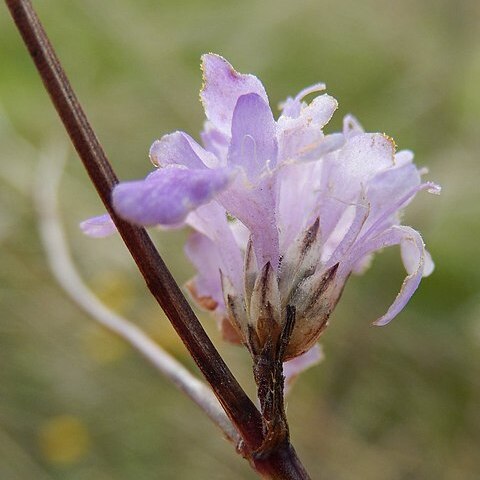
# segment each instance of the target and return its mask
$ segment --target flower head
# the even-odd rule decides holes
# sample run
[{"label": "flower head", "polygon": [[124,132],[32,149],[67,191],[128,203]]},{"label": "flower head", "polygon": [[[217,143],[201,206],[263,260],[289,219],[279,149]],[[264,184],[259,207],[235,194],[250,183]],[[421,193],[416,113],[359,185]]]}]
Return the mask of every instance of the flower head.
[{"label": "flower head", "polygon": [[[184,132],[174,132],[154,142],[150,150],[150,159],[157,169],[144,180],[120,183],[113,192],[113,206],[121,217],[137,225],[188,226],[194,228],[186,246],[186,254],[197,269],[197,274],[187,286],[198,305],[215,313],[225,338],[245,344],[255,356],[268,342],[279,342],[289,313],[295,317],[284,360],[299,358],[302,366],[319,357],[318,353],[300,357],[313,348],[340,296],[350,274],[362,272],[369,264],[373,253],[388,246],[399,245],[407,274],[399,294],[388,310],[375,324],[384,326],[399,313],[416,290],[422,277],[432,272],[433,265],[418,231],[400,224],[399,213],[421,189],[437,193],[440,188],[431,182],[423,183],[410,151],[397,151],[392,139],[380,133],[365,133],[354,117],[346,116],[342,132],[326,135],[323,130],[337,108],[337,100],[326,94],[319,94],[309,104],[304,101],[305,96],[325,90],[323,83],[310,87],[284,102],[280,118],[274,119],[263,84],[254,76],[239,74],[223,57],[210,54],[203,56],[204,85],[200,94],[207,118],[201,137],[202,146]],[[112,224],[107,215],[84,222],[83,229],[95,236],[111,233]],[[286,371],[296,372],[294,362]]]}]

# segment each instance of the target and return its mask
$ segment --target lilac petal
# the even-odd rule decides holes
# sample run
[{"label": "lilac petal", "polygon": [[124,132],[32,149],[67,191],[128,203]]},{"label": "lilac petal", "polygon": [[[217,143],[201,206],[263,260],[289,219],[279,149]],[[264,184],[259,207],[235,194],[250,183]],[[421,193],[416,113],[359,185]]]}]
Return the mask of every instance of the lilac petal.
[{"label": "lilac petal", "polygon": [[224,303],[220,276],[219,272],[222,266],[221,260],[217,246],[211,239],[200,233],[194,232],[189,237],[185,246],[185,253],[198,272],[193,281],[189,282],[188,287],[195,301],[202,307],[208,310],[224,309]]},{"label": "lilac petal", "polygon": [[260,180],[257,185],[251,186],[245,176],[240,174],[232,182],[228,189],[218,195],[218,199],[228,212],[242,222],[251,231],[256,256],[260,266],[270,262],[275,271],[278,265],[279,255],[279,241],[275,207],[277,189],[275,176],[268,176]]},{"label": "lilac petal", "polygon": [[[401,246],[401,254],[403,263],[408,274],[412,274],[415,272],[418,264],[418,252],[413,248],[411,244],[407,243],[403,243]],[[426,249],[424,252],[424,267],[422,276],[427,277],[433,273],[435,266],[430,254]]]},{"label": "lilac petal", "polygon": [[242,166],[249,179],[253,182],[267,165],[273,168],[275,166],[277,149],[275,135],[275,122],[270,108],[263,98],[256,94],[252,93],[240,97],[235,107],[232,120],[232,137],[228,157],[228,164]]},{"label": "lilac petal", "polygon": [[240,96],[251,93],[257,93],[268,105],[268,98],[262,83],[255,76],[237,73],[225,59],[218,55],[212,54],[202,55],[202,67],[204,82],[200,95],[205,111],[207,118],[221,131],[227,135],[230,135],[232,116],[235,106]]},{"label": "lilac petal", "polygon": [[303,89],[297,94],[295,98],[297,101],[301,101],[308,95],[322,91],[326,89],[326,87],[325,83],[321,82],[312,85]]},{"label": "lilac petal", "polygon": [[377,174],[366,184],[366,194],[370,207],[370,214],[361,237],[363,238],[374,235],[385,229],[389,226],[398,222],[398,212],[410,202],[418,191],[425,187],[421,185],[421,181],[419,173],[415,165],[411,163],[406,163],[398,168],[391,168]]},{"label": "lilac petal", "polygon": [[294,382],[300,373],[322,361],[324,357],[323,351],[317,342],[312,348],[296,358],[284,362],[283,367],[283,371],[285,378],[285,394],[289,394]]},{"label": "lilac petal", "polygon": [[400,291],[396,298],[388,310],[387,313],[374,322],[375,325],[383,326],[390,322],[404,307],[417,289],[425,270],[425,265],[426,255],[423,241],[419,233],[410,227],[402,226],[393,226],[379,235],[369,240],[354,250],[346,265],[342,265],[342,274],[346,273],[344,269],[350,269],[357,262],[368,254],[386,247],[396,245],[401,245],[402,258],[408,274],[403,283]]},{"label": "lilac petal", "polygon": [[[343,174],[351,183],[355,182],[357,185],[356,190],[375,174],[383,170],[394,166],[395,145],[391,139],[383,134],[375,133],[368,133],[364,134],[360,134],[350,139],[345,145],[341,152],[341,156],[338,166],[339,173]],[[340,190],[342,185],[337,185]]]},{"label": "lilac petal", "polygon": [[[427,277],[431,275],[433,272],[435,268],[435,263],[434,263],[430,253],[426,250],[425,251],[425,262],[423,274],[423,277]],[[404,261],[405,263],[405,258]]]},{"label": "lilac petal", "polygon": [[86,220],[80,223],[80,227],[83,233],[88,236],[96,238],[101,238],[106,237],[111,235],[117,231],[116,227],[109,214],[104,214]]},{"label": "lilac petal", "polygon": [[[386,314],[373,323],[380,326],[385,325],[391,321],[404,307],[416,290],[425,272],[425,249],[423,241],[419,233],[408,227],[392,227],[402,230],[400,243],[403,262],[408,274],[403,283],[400,291],[395,300],[389,308]],[[430,265],[428,268],[431,269]]]},{"label": "lilac petal", "polygon": [[[205,205],[201,206],[187,216],[186,221],[187,224],[210,239],[214,244],[218,252],[220,264],[219,268],[232,280],[234,286],[237,290],[241,289],[242,281],[242,274],[243,262],[241,250],[236,240],[234,230],[231,224],[227,221],[226,212],[215,200]],[[218,278],[218,267],[214,275]]]},{"label": "lilac petal", "polygon": [[302,105],[302,101],[304,97],[310,94],[325,90],[326,86],[324,83],[318,83],[301,90],[294,98],[288,97],[281,105],[282,115],[288,117],[295,118],[299,116],[301,111]]},{"label": "lilac petal", "polygon": [[307,145],[302,149],[298,153],[297,159],[301,161],[317,161],[327,154],[341,148],[345,142],[345,137],[339,133],[334,133],[324,136],[322,134],[322,138],[312,143]]},{"label": "lilac petal", "polygon": [[394,169],[382,173],[373,179],[368,188],[368,193],[367,193],[371,208],[371,214],[366,224],[360,240],[361,241],[387,228],[398,221],[398,212],[409,204],[418,192],[424,190],[437,195],[440,191],[440,187],[432,182],[420,183],[420,178],[418,171],[414,165],[406,165],[398,169]]},{"label": "lilac petal", "polygon": [[[329,243],[334,243],[336,247],[333,251],[328,260],[327,266],[333,266],[335,263],[340,262],[347,252],[353,245],[361,231],[369,215],[369,206],[364,203],[366,202],[359,202],[355,208],[355,212],[354,217],[346,233],[334,242],[329,237]],[[333,249],[333,245],[328,245],[326,246]]]},{"label": "lilac petal", "polygon": [[366,255],[358,261],[355,264],[352,269],[352,273],[356,275],[361,275],[365,273],[370,267],[373,261],[374,255],[373,253]]},{"label": "lilac petal", "polygon": [[321,197],[319,201],[321,208],[320,214],[321,226],[324,235],[328,238],[346,210],[351,205],[357,203],[362,191],[371,179],[380,172],[394,167],[394,158],[395,146],[392,140],[381,134],[359,134],[348,139],[343,148],[328,155],[323,165],[322,184],[320,191]]},{"label": "lilac petal", "polygon": [[206,121],[204,126],[204,130],[200,134],[203,144],[206,150],[212,153],[216,156],[218,162],[218,166],[225,166],[228,153],[230,138],[215,128],[211,122]]},{"label": "lilac petal", "polygon": [[229,225],[237,245],[241,250],[245,251],[250,238],[251,234],[249,230],[242,222],[237,219],[235,219],[231,221],[230,220]]},{"label": "lilac petal", "polygon": [[364,133],[364,130],[358,120],[353,116],[353,115],[349,114],[344,117],[343,122],[343,133],[348,139],[358,135]]},{"label": "lilac petal", "polygon": [[[299,163],[283,164],[277,175],[279,180],[279,193],[275,209],[277,213],[277,219],[280,235],[280,251],[284,253],[297,236],[300,235],[301,231],[314,221],[316,217],[315,212],[318,208],[318,195],[315,191],[317,187],[316,181],[320,176],[322,166],[319,161],[315,163]],[[301,216],[297,212],[302,212]]]},{"label": "lilac petal", "polygon": [[328,94],[324,94],[315,98],[311,103],[302,110],[301,116],[304,117],[307,123],[312,123],[322,128],[329,122],[338,107],[338,103],[336,99]]},{"label": "lilac petal", "polygon": [[332,97],[328,95],[323,95],[316,98],[308,105],[302,107],[298,115],[294,117],[283,115],[278,119],[277,133],[279,145],[279,160],[317,160],[328,151],[340,148],[344,142],[344,138],[343,134],[335,134],[325,137],[321,129],[328,123],[338,106],[337,101]]},{"label": "lilac petal", "polygon": [[297,100],[296,98],[288,97],[285,101],[280,103],[279,107],[282,112],[281,117],[296,118],[300,115],[301,108],[302,102]]},{"label": "lilac petal", "polygon": [[216,194],[226,188],[231,178],[231,172],[225,169],[192,169],[192,170],[174,167],[160,168],[148,176],[145,180],[139,181],[123,182],[116,186],[112,194],[113,205],[117,213],[126,220],[134,224],[146,226],[157,225],[175,225],[183,221],[191,210],[209,202]]},{"label": "lilac petal", "polygon": [[413,162],[414,156],[413,152],[409,150],[401,150],[395,154],[395,163],[397,167],[401,167],[411,163]]},{"label": "lilac petal", "polygon": [[152,163],[156,166],[164,167],[170,165],[182,165],[191,169],[197,169],[214,166],[217,162],[216,157],[211,153],[205,150],[187,134],[183,132],[178,131],[171,134],[165,135],[159,140],[157,140],[152,144],[149,154]]}]

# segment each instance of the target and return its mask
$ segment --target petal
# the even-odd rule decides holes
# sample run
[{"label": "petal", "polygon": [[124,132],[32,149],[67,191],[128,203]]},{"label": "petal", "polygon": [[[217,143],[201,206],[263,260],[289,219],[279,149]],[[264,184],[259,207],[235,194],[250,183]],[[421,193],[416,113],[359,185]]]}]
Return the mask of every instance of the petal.
[{"label": "petal", "polygon": [[271,175],[261,179],[257,185],[251,186],[243,174],[238,174],[227,190],[219,194],[218,199],[228,212],[243,223],[251,233],[257,259],[261,267],[270,261],[275,271],[278,267],[279,255],[279,240],[275,207],[276,193],[276,178]]},{"label": "petal", "polygon": [[[418,263],[418,253],[411,243],[402,243],[401,246],[401,254],[403,263],[408,274],[412,274],[416,271],[416,267]],[[425,257],[424,260],[424,268],[422,276],[427,277],[433,273],[435,266],[430,254],[426,249],[424,252]]]},{"label": "petal", "polygon": [[338,107],[338,103],[336,99],[328,94],[324,94],[315,98],[309,105],[302,109],[301,116],[304,117],[307,123],[312,123],[322,128],[329,122]]},{"label": "petal", "polygon": [[367,195],[370,206],[370,214],[361,237],[360,241],[381,231],[398,222],[398,212],[409,204],[418,192],[426,190],[433,194],[437,194],[441,191],[439,186],[431,182],[420,183],[420,175],[415,165],[406,163],[403,167],[388,170],[377,175],[370,181],[367,190]]},{"label": "petal", "polygon": [[321,91],[325,90],[326,86],[324,82],[319,82],[303,89],[296,95],[295,99],[299,101],[303,100],[307,95]]},{"label": "petal", "polygon": [[[339,237],[336,234],[340,225],[337,226],[330,236],[324,250],[324,255],[327,255],[328,261],[327,265],[331,266],[338,262],[340,262],[355,242],[369,216],[369,207],[363,200],[355,206],[355,212],[353,218],[344,234]],[[332,255],[328,255],[328,250],[333,251]],[[345,213],[354,208],[352,205]]]},{"label": "petal", "polygon": [[364,133],[364,130],[361,125],[358,121],[353,115],[349,114],[344,117],[343,122],[343,134],[348,138],[350,138],[360,134]]},{"label": "petal", "polygon": [[231,221],[230,220],[229,225],[231,230],[237,244],[239,248],[245,251],[250,238],[250,232],[246,226],[242,222],[237,219],[235,219]]},{"label": "petal", "polygon": [[300,150],[295,158],[302,161],[318,161],[325,155],[341,148],[345,142],[345,137],[341,134],[335,133],[324,136],[322,133],[321,137],[317,134],[317,140],[306,145]]},{"label": "petal", "polygon": [[232,120],[232,137],[228,157],[229,165],[237,165],[242,167],[250,180],[254,182],[262,170],[266,167],[267,163],[271,167],[275,166],[277,152],[275,134],[275,122],[270,108],[263,98],[256,94],[252,93],[240,97],[235,107]]},{"label": "petal", "polygon": [[394,167],[394,157],[395,147],[392,140],[381,134],[359,134],[348,139],[342,148],[328,155],[324,162],[322,176],[322,186],[320,190],[320,216],[322,233],[328,238],[348,207],[353,204],[357,204],[367,184],[373,176],[382,171]]},{"label": "petal", "polygon": [[[298,163],[284,164],[277,174],[279,181],[279,193],[276,207],[277,219],[280,235],[280,250],[283,254],[302,230],[315,220],[314,212],[318,207],[317,179],[320,177],[321,169],[320,162],[316,163]],[[300,216],[298,212],[303,212]]]},{"label": "petal", "polygon": [[219,192],[226,188],[231,178],[231,172],[225,169],[192,169],[192,170],[174,167],[160,168],[148,176],[145,180],[120,183],[115,188],[112,195],[113,205],[117,213],[126,220],[134,224],[146,226],[157,225],[175,225],[185,220],[188,213],[199,206],[207,203]]},{"label": "petal", "polygon": [[403,283],[400,291],[395,300],[389,308],[386,314],[373,323],[380,326],[385,325],[391,321],[404,307],[408,302],[416,290],[425,272],[425,261],[426,255],[423,241],[419,233],[408,227],[393,227],[398,229],[402,229],[400,242],[403,262],[408,274]]},{"label": "petal", "polygon": [[375,234],[398,222],[398,214],[399,210],[407,206],[419,190],[429,187],[426,184],[422,185],[419,173],[415,165],[411,163],[407,163],[400,167],[388,169],[375,175],[368,183],[366,187],[366,195],[370,208],[370,214],[362,234],[362,239]]},{"label": "petal", "polygon": [[235,289],[241,291],[243,262],[241,249],[237,243],[231,223],[227,221],[226,212],[215,200],[205,205],[201,206],[189,214],[186,220],[187,224],[210,239],[214,244],[219,256],[219,268],[232,280]]},{"label": "petal", "polygon": [[299,117],[302,106],[302,101],[304,97],[310,94],[325,90],[326,86],[324,83],[318,83],[301,90],[294,98],[288,97],[280,106],[282,111],[282,115],[289,117],[294,118]]},{"label": "petal", "polygon": [[216,156],[218,163],[218,167],[227,165],[226,164],[230,139],[230,138],[218,130],[213,126],[211,122],[206,121],[204,125],[204,129],[200,135],[204,146],[206,150],[212,153]]},{"label": "petal", "polygon": [[361,275],[365,273],[370,267],[373,261],[374,255],[373,253],[366,255],[358,261],[355,264],[352,271],[355,275]]},{"label": "petal", "polygon": [[237,73],[225,59],[218,55],[212,54],[202,55],[202,67],[204,83],[200,95],[205,111],[207,117],[219,130],[228,135],[230,135],[232,117],[234,109],[240,96],[251,93],[257,93],[268,105],[268,98],[262,83],[255,76]]},{"label": "petal", "polygon": [[399,167],[409,164],[413,162],[414,155],[412,151],[408,150],[401,150],[395,154],[395,164]]},{"label": "petal", "polygon": [[317,364],[323,360],[324,354],[321,346],[317,343],[309,350],[297,357],[283,363],[283,371],[285,378],[285,394],[289,393],[298,375],[307,369]]},{"label": "petal", "polygon": [[111,235],[117,231],[116,227],[109,214],[104,214],[86,220],[80,223],[80,228],[85,235],[96,238],[101,238],[106,237]]},{"label": "petal", "polygon": [[205,150],[187,134],[183,132],[178,131],[171,134],[164,135],[160,140],[156,140],[151,146],[149,154],[151,160],[154,165],[162,167],[169,165],[181,165],[193,169],[197,169],[214,166],[218,162],[213,154]]},{"label": "petal", "polygon": [[198,272],[196,276],[190,283],[188,287],[194,299],[200,306],[209,310],[214,310],[218,307],[223,310],[224,306],[220,275],[220,270],[222,266],[221,258],[218,253],[217,245],[210,239],[206,236],[197,232],[193,232],[189,237],[185,246],[185,253]]},{"label": "petal", "polygon": [[315,98],[309,105],[303,107],[298,116],[293,118],[285,115],[281,116],[278,121],[277,132],[279,147],[279,158],[281,161],[288,160],[317,160],[323,155],[329,151],[340,148],[344,142],[344,138],[343,134],[334,134],[327,137],[323,134],[322,129],[330,119],[338,106],[337,101],[332,97],[328,95],[323,95]]},{"label": "petal", "polygon": [[435,263],[434,263],[430,253],[426,250],[425,251],[425,262],[423,274],[423,277],[427,277],[432,274],[435,268]]},{"label": "petal", "polygon": [[[383,170],[394,166],[395,145],[391,139],[383,134],[375,133],[358,134],[348,140],[340,153],[339,162],[337,166],[339,176],[342,175],[343,179],[355,184],[357,189],[375,174]],[[338,185],[340,190],[343,185]]]},{"label": "petal", "polygon": [[397,245],[401,245],[402,258],[408,274],[403,283],[400,291],[396,298],[388,310],[387,313],[374,322],[375,325],[385,325],[391,321],[404,307],[417,289],[425,270],[426,254],[422,238],[419,233],[410,227],[402,226],[393,226],[379,235],[369,240],[353,251],[351,256],[346,264],[342,265],[342,275],[349,274],[344,270],[350,270],[353,265],[366,255],[389,246]]}]

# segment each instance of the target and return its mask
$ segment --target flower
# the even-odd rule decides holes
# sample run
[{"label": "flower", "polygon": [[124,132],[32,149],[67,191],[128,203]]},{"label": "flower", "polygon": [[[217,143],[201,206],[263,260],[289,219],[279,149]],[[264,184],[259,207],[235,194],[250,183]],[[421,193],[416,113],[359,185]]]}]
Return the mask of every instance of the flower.
[{"label": "flower", "polygon": [[[438,194],[439,186],[421,180],[422,171],[415,167],[411,151],[397,151],[393,139],[383,134],[365,132],[353,116],[345,116],[342,132],[326,135],[323,130],[337,108],[337,100],[323,92],[307,104],[304,97],[325,90],[323,83],[309,87],[283,103],[281,116],[275,121],[263,85],[255,76],[240,74],[221,56],[210,54],[203,56],[204,83],[200,95],[207,118],[201,137],[203,147],[184,132],[174,132],[154,142],[150,150],[150,159],[157,169],[144,180],[120,183],[113,191],[113,206],[121,217],[137,225],[179,227],[187,224],[194,229],[186,245],[186,253],[198,272],[187,286],[197,304],[215,314],[226,339],[245,344],[255,356],[270,342],[280,342],[289,315],[293,323],[284,355],[290,377],[319,358],[316,342],[323,331],[351,273],[359,273],[367,268],[374,253],[388,246],[400,245],[402,258],[407,274],[399,293],[388,310],[375,324],[384,326],[401,311],[416,290],[422,277],[432,273],[433,264],[419,233],[410,227],[401,225],[399,213],[421,189]],[[107,215],[83,222],[83,231],[94,236],[110,234],[115,227]]]}]

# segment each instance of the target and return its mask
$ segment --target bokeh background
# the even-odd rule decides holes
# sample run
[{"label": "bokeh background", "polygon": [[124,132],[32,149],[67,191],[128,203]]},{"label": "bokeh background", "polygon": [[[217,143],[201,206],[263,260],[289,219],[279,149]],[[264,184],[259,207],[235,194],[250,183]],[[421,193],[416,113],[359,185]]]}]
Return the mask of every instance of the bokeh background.
[{"label": "bokeh background", "polygon": [[[369,323],[383,312],[396,293],[404,275],[397,248],[382,253],[365,276],[352,278],[322,340],[326,360],[300,378],[287,404],[294,444],[315,479],[341,480],[480,479],[480,311],[479,224],[480,3],[476,0],[365,0],[230,1],[86,0],[39,0],[34,2],[90,119],[121,178],[141,178],[151,169],[146,155],[152,140],[178,128],[196,135],[204,119],[198,98],[200,54],[213,50],[227,57],[239,71],[256,73],[265,83],[273,105],[309,84],[324,80],[341,105],[330,128],[339,128],[342,115],[352,111],[369,131],[388,132],[400,147],[415,150],[417,164],[430,167],[429,178],[444,185],[440,198],[421,193],[407,211],[404,222],[421,230],[438,268],[424,283],[406,309],[388,328],[372,328]],[[247,479],[255,476],[203,414],[126,345],[79,311],[52,279],[39,238],[32,189],[40,154],[69,145],[4,5],[0,5],[0,478],[7,480],[53,480]],[[74,152],[68,147],[68,162],[60,193],[62,216],[76,263],[86,281],[108,305],[135,321],[190,368],[196,370],[165,318],[150,298],[120,239],[91,240],[80,235],[77,224],[103,210]],[[156,243],[181,284],[193,274],[180,246],[187,233],[153,233]],[[222,344],[209,317],[200,317],[241,382],[252,392],[249,359],[244,351]]]}]

